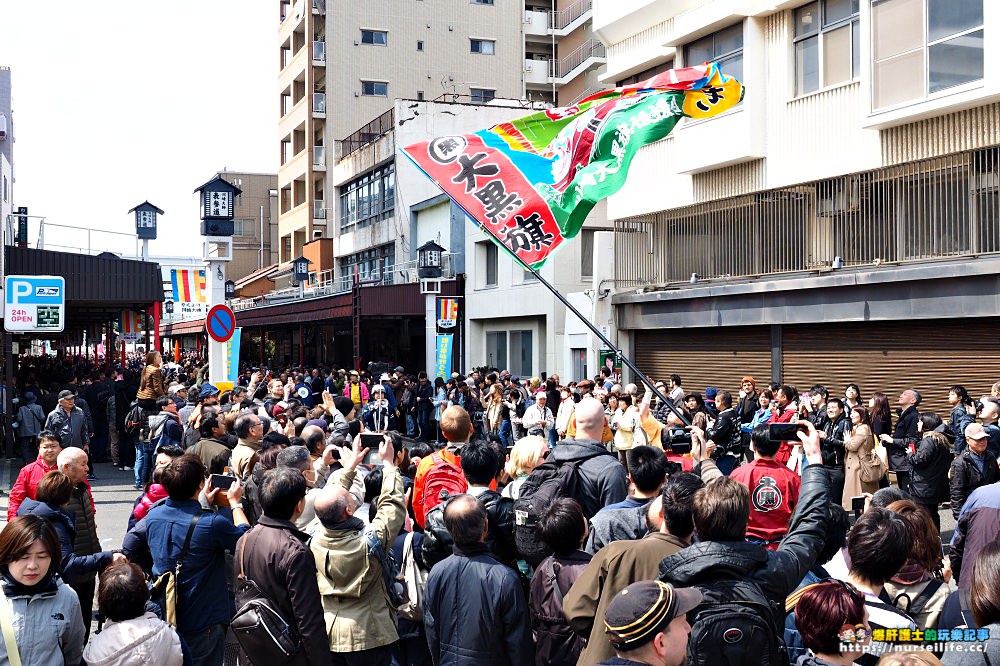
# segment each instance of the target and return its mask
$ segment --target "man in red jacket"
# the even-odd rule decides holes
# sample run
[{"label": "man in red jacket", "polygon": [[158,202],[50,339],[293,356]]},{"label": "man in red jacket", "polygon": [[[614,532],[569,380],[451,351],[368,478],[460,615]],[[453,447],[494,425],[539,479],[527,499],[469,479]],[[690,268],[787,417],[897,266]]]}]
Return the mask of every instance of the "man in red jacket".
[{"label": "man in red jacket", "polygon": [[[775,394],[775,400],[773,404],[775,411],[768,423],[790,423],[798,420],[796,413],[797,409],[796,400],[798,396],[796,389],[792,386],[782,385]],[[790,457],[793,445],[798,444],[797,440],[780,442],[780,446],[774,457],[782,465],[786,464]]]},{"label": "man in red jacket", "polygon": [[39,433],[39,454],[37,459],[22,468],[11,490],[7,515],[8,523],[16,517],[18,508],[25,498],[35,499],[37,486],[39,482],[46,473],[58,470],[57,463],[57,458],[62,449],[59,437],[51,431],[45,429]]},{"label": "man in red jacket", "polygon": [[747,540],[761,545],[770,550],[777,550],[780,541],[787,533],[790,520],[798,501],[801,483],[800,477],[783,464],[774,459],[781,443],[770,440],[768,425],[759,425],[751,432],[751,440],[758,456],[752,463],[736,468],[729,476],[750,490],[750,511],[746,534]]}]

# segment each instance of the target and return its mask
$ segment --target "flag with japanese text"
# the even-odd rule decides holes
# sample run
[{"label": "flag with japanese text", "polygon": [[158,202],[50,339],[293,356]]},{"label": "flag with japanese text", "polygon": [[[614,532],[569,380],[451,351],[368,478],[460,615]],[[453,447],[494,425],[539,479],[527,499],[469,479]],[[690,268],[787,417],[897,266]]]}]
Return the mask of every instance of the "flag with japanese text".
[{"label": "flag with japanese text", "polygon": [[143,325],[144,313],[140,311],[126,310],[120,311],[119,326],[120,339],[125,342],[135,342],[141,339]]},{"label": "flag with japanese text", "polygon": [[640,83],[599,92],[567,107],[544,110],[471,134],[438,137],[402,148],[405,154],[503,248],[533,268],[539,268],[556,249],[577,235],[594,204],[618,191],[624,184],[630,163],[641,147],[664,138],[682,118],[700,119],[713,116],[736,106],[743,98],[743,86],[734,78],[724,75],[715,62],[698,66],[666,71]]},{"label": "flag with japanese text", "polygon": [[206,285],[205,269],[196,270],[192,269],[171,269],[171,277],[174,301],[183,303],[187,302],[206,303],[205,291]]}]

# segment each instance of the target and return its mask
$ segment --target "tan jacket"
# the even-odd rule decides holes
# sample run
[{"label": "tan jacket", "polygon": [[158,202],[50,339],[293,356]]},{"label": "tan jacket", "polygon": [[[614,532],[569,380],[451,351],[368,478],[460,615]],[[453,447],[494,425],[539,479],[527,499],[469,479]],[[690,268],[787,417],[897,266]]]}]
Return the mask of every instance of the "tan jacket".
[{"label": "tan jacket", "polygon": [[165,394],[165,390],[163,385],[161,369],[157,366],[153,365],[149,365],[144,368],[139,389],[136,395],[137,399],[153,400]]},{"label": "tan jacket", "polygon": [[[315,558],[320,591],[331,651],[341,653],[372,649],[398,641],[396,610],[389,605],[380,563],[369,554],[362,526],[352,526],[345,529],[322,528],[312,539],[310,547]],[[382,487],[377,503],[377,513],[371,524],[387,552],[403,524],[405,513],[402,477],[396,468],[384,468]],[[338,479],[342,487],[350,491],[355,477],[355,470],[343,472]]]},{"label": "tan jacket", "polygon": [[242,482],[246,480],[253,470],[253,467],[257,459],[257,453],[262,446],[262,442],[251,442],[240,439],[236,447],[233,449],[230,466],[232,471]]},{"label": "tan jacket", "polygon": [[612,542],[598,552],[565,596],[563,603],[564,614],[570,627],[579,634],[589,638],[587,646],[581,655],[578,664],[593,664],[616,657],[606,636],[604,619],[607,606],[617,593],[632,583],[643,580],[655,580],[659,574],[659,564],[662,559],[683,549],[687,545],[679,538],[667,533],[656,532],[636,541],[629,540]]}]

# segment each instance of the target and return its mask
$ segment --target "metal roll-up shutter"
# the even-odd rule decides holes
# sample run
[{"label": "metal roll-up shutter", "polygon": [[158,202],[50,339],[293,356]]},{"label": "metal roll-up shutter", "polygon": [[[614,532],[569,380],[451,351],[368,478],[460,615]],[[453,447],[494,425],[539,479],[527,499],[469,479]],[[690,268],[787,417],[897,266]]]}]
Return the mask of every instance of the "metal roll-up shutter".
[{"label": "metal roll-up shutter", "polygon": [[1000,379],[1000,345],[997,334],[1000,318],[956,318],[944,320],[912,320],[896,322],[855,322],[831,324],[784,326],[782,333],[782,375],[784,383],[795,385],[801,393],[817,383],[827,386],[831,396],[841,397],[847,383],[858,383],[865,401],[875,392],[886,393],[894,410],[899,393],[908,388],[915,388],[924,396],[920,411],[934,411],[947,421],[950,411],[947,401],[948,388],[953,385],[963,385],[975,399],[989,393],[992,384]]},{"label": "metal roll-up shutter", "polygon": [[658,380],[665,380],[672,374],[680,374],[683,387],[689,391],[703,393],[708,386],[732,392],[735,400],[740,388],[740,379],[746,375],[754,376],[759,387],[766,385],[771,378],[771,335],[769,326],[682,329],[637,331],[634,335],[636,364],[640,370]]}]

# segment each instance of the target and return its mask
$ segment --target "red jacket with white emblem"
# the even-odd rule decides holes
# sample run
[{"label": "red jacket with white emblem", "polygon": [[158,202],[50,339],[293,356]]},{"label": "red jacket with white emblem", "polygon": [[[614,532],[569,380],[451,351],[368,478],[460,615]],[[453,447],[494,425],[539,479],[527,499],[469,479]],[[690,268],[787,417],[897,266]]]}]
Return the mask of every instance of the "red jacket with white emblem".
[{"label": "red jacket with white emblem", "polygon": [[784,465],[774,460],[758,459],[752,463],[736,468],[729,477],[748,487],[750,494],[750,513],[746,536],[770,542],[766,547],[770,550],[777,550],[778,542],[787,532],[790,520],[798,501],[801,483],[800,477]]}]

